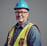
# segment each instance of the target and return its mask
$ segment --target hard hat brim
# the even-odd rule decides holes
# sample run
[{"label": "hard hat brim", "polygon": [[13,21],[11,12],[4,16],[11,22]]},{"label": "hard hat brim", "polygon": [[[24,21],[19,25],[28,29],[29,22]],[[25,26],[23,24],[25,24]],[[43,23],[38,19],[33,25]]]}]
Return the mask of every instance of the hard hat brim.
[{"label": "hard hat brim", "polygon": [[19,9],[26,9],[28,11],[30,10],[26,8],[14,8],[14,10]]}]

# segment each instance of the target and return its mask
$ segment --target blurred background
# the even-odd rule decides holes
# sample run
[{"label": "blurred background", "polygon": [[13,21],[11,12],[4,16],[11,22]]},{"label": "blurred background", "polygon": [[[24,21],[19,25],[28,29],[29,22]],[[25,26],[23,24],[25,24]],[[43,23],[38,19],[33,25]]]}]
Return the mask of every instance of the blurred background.
[{"label": "blurred background", "polygon": [[[24,0],[29,4],[30,10],[29,19],[32,23],[37,24],[41,32],[41,34],[42,46],[47,46],[47,0]],[[8,32],[12,26],[16,24],[17,20],[16,22],[15,12],[14,14],[15,11],[13,9],[18,0],[0,0],[0,46],[4,46],[5,42],[6,41]]]}]

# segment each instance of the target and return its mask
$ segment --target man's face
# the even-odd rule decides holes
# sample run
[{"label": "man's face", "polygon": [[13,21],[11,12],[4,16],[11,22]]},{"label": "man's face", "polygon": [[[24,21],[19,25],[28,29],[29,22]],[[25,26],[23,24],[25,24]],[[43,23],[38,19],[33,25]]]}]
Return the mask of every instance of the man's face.
[{"label": "man's face", "polygon": [[26,21],[29,13],[26,9],[16,9],[15,13],[16,17],[16,19],[19,23],[20,22]]}]

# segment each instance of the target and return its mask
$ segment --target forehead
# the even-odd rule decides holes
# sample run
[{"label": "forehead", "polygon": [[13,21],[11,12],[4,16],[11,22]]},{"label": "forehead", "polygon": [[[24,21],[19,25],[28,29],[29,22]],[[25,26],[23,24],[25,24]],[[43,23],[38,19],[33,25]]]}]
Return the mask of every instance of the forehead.
[{"label": "forehead", "polygon": [[20,8],[16,9],[16,11],[26,11],[28,10],[23,8]]}]

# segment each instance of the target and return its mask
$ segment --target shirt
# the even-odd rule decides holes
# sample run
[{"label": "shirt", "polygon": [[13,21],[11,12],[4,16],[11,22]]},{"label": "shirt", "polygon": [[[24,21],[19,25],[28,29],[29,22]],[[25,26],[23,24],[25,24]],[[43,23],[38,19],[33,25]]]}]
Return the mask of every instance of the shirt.
[{"label": "shirt", "polygon": [[[28,46],[41,46],[41,37],[39,32],[37,28],[35,28],[37,27],[33,25],[30,29],[28,34],[27,39]],[[11,46],[13,46],[14,42],[21,31],[29,22],[28,20],[27,22],[26,22],[20,26],[18,26],[18,22],[15,26],[14,36],[13,39],[11,43]],[[5,46],[7,46],[8,41],[7,40]],[[7,39],[8,39],[8,38],[7,37]]]}]

